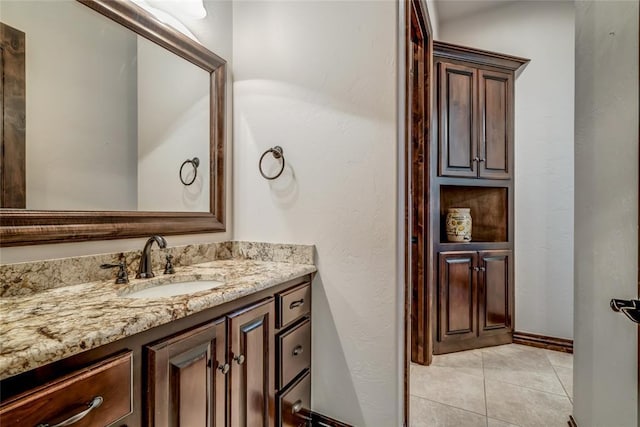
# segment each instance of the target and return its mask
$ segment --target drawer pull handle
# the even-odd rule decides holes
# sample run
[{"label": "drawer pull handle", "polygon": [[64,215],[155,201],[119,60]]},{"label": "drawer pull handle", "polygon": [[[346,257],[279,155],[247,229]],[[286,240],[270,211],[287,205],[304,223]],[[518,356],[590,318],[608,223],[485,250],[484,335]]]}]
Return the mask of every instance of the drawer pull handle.
[{"label": "drawer pull handle", "polygon": [[297,356],[303,353],[303,348],[300,344],[293,349],[292,354],[293,356]]},{"label": "drawer pull handle", "polygon": [[57,424],[53,425],[46,423],[41,423],[36,427],[63,427],[68,426],[75,423],[79,421],[89,414],[92,410],[98,408],[102,404],[104,399],[100,396],[96,396],[98,397],[94,397],[90,403],[88,403],[88,408],[81,412]]},{"label": "drawer pull handle", "polygon": [[245,361],[245,356],[241,354],[242,355],[235,356],[233,359],[239,364],[237,365],[242,365]]},{"label": "drawer pull handle", "polygon": [[225,375],[229,372],[230,368],[230,365],[227,363],[226,363],[218,366],[218,368],[221,372],[224,376]]},{"label": "drawer pull handle", "polygon": [[303,305],[304,303],[304,299],[299,299],[301,300],[297,300],[290,303],[289,308],[290,309],[294,309],[298,307]]},{"label": "drawer pull handle", "polygon": [[292,406],[292,413],[295,414],[301,411],[303,405],[301,400],[297,400]]}]

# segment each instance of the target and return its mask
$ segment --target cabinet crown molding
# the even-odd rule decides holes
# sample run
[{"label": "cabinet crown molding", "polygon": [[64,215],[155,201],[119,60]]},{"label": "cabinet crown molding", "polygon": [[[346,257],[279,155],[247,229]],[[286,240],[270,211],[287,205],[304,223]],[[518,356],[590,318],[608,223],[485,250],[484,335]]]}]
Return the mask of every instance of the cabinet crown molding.
[{"label": "cabinet crown molding", "polygon": [[526,67],[530,61],[530,59],[504,54],[473,48],[440,41],[433,41],[434,55],[440,57],[444,58],[461,60],[481,65],[495,67],[508,70],[513,72],[518,76]]}]

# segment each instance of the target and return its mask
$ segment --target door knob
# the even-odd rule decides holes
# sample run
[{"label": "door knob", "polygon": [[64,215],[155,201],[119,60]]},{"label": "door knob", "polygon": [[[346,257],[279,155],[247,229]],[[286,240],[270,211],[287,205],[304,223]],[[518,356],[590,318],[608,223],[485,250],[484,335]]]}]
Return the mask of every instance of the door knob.
[{"label": "door knob", "polygon": [[633,300],[611,299],[610,306],[613,311],[622,313],[635,323],[640,323],[640,300]]}]

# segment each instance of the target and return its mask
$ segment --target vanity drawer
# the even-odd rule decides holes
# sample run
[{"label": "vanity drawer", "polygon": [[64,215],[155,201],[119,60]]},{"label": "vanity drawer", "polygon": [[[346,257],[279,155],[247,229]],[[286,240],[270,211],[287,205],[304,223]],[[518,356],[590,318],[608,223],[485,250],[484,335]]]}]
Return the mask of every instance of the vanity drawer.
[{"label": "vanity drawer", "polygon": [[297,414],[304,409],[306,414],[310,408],[311,392],[311,374],[308,372],[285,392],[279,395],[277,399],[278,419],[279,421],[278,426],[287,427],[295,427],[304,426],[306,420]]},{"label": "vanity drawer", "polygon": [[309,313],[311,309],[311,288],[309,283],[304,284],[278,294],[276,295],[277,313],[277,328],[283,328],[292,322]]},{"label": "vanity drawer", "polygon": [[277,345],[279,357],[278,383],[276,388],[280,389],[284,387],[299,374],[305,369],[310,368],[311,358],[311,324],[308,317],[296,327],[279,335],[277,339]]},{"label": "vanity drawer", "polygon": [[[80,370],[2,403],[0,407],[0,423],[1,427],[23,426],[55,425],[76,416],[78,420],[72,425],[76,427],[92,427],[107,426],[131,413],[132,409],[132,351],[108,359]],[[89,407],[93,401],[93,409]]]}]

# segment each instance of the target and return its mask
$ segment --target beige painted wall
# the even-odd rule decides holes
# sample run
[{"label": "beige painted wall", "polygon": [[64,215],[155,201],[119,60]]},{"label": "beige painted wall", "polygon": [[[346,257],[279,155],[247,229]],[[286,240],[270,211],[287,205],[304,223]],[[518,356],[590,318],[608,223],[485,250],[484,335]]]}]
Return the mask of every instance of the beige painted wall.
[{"label": "beige painted wall", "polygon": [[[234,3],[234,153],[235,219],[234,234],[237,239],[316,244],[319,273],[313,286],[313,409],[359,426],[380,427],[396,426],[400,411],[398,339],[400,335],[396,252],[397,160],[397,3],[373,1],[305,2],[246,1]],[[288,166],[282,178],[269,182],[261,177],[256,166],[263,151],[275,145],[282,145]]]}]

